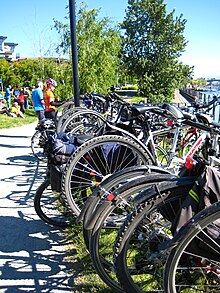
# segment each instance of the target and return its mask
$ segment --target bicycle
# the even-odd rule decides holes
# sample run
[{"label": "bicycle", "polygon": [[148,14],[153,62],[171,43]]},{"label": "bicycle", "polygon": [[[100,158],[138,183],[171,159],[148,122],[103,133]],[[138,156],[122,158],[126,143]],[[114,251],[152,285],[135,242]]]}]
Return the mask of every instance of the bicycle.
[{"label": "bicycle", "polygon": [[[100,205],[100,208],[96,210],[96,215],[92,214],[93,219],[95,218],[96,219],[99,217],[103,219],[103,222],[102,223],[105,223],[105,225],[103,224],[100,225],[100,222],[98,223],[98,221],[95,223],[95,225],[93,224],[94,233],[95,236],[92,237],[94,239],[90,242],[93,243],[92,247],[90,248],[90,250],[93,256],[94,264],[103,280],[106,281],[111,286],[117,286],[115,285],[115,281],[110,278],[109,275],[112,275],[113,273],[111,271],[106,273],[105,264],[107,262],[103,261],[103,262],[101,260],[103,257],[101,251],[99,251],[99,247],[102,247],[103,245],[98,242],[101,241],[102,244],[101,236],[99,235],[100,232],[97,231],[102,231],[101,229],[103,229],[104,233],[106,229],[106,223],[108,222],[107,218],[112,219],[112,220],[115,219],[115,220],[110,223],[110,229],[112,231],[112,229],[114,227],[116,228],[117,225],[117,222],[115,222],[116,219],[114,218],[114,216],[112,218],[109,211],[109,213],[107,212],[107,206],[109,206],[109,200],[107,200],[105,201],[105,204],[102,205]],[[184,192],[182,191],[182,193],[181,196],[177,193],[177,197],[174,199],[177,200],[179,198],[179,200],[183,199],[188,194],[189,189],[192,187],[192,184],[193,182],[195,182],[195,178],[190,178],[186,180],[189,180],[189,182],[187,183],[187,181],[184,182],[185,190]],[[114,201],[112,205],[112,209],[118,207],[118,204],[116,204],[117,200],[119,203],[124,204],[122,206],[122,210],[125,211],[124,205],[126,205],[126,202],[127,202],[127,205],[129,207],[131,204],[130,202],[124,201],[122,202],[120,201],[120,198],[117,199],[116,201],[116,198],[114,198]],[[135,283],[135,285],[132,286],[131,284],[131,280],[130,281],[128,281],[129,276],[124,283],[129,284],[130,287],[132,288],[131,291],[126,291],[126,292],[136,292],[136,291],[132,291],[132,290],[135,290],[134,287],[136,287],[137,290],[137,284]],[[124,238],[124,234],[123,233],[126,233],[125,230],[127,229],[127,227],[124,223],[124,227],[123,233],[120,234],[120,236],[118,236],[119,239],[121,239],[122,243],[124,240],[123,239],[126,239],[126,237]],[[201,145],[202,141],[199,138],[194,147],[193,147],[193,152],[190,153],[193,154],[196,151],[196,146],[198,147],[198,141]],[[139,181],[135,179],[133,184],[135,185],[136,182],[136,185],[140,185],[139,187],[140,188],[140,192],[143,189],[144,189],[143,186],[140,185]],[[128,275],[129,269],[124,269],[122,272],[119,276],[125,276],[126,273]],[[150,202],[156,202],[156,199],[154,195],[153,198]],[[122,267],[122,263],[121,262],[116,266],[119,267],[119,268]],[[170,186],[168,185],[168,191],[170,189],[172,191],[174,190],[171,188],[172,186]],[[163,206],[164,203],[165,197],[161,203],[161,206]],[[122,257],[122,261],[124,261],[125,257],[124,257],[124,253]],[[143,200],[143,194],[144,194],[144,192],[142,193],[141,200]],[[128,191],[127,191],[129,195],[129,189],[130,189],[130,187],[128,187]],[[127,288],[129,286],[127,285],[126,290],[130,290]],[[136,193],[138,189],[138,187],[136,187]],[[137,274],[137,278],[139,278],[139,274]],[[106,254],[106,249],[104,250],[104,252]],[[180,178],[180,179],[177,180],[185,180]],[[156,189],[156,192],[158,192],[158,189]],[[118,216],[118,210],[117,210],[117,216]],[[153,262],[151,263],[151,266],[153,265]],[[120,217],[119,220],[116,220],[120,222]],[[216,158],[218,162],[218,158]],[[180,183],[178,183],[178,187]],[[106,214],[105,214],[105,210],[106,210]],[[147,194],[149,193],[146,191]],[[170,185],[172,182],[170,182]],[[160,194],[158,195],[158,198]],[[103,228],[102,228],[102,225],[103,225]],[[125,243],[122,244],[125,245]],[[112,251],[112,249],[109,250]],[[106,220],[107,222],[105,223]],[[188,189],[186,187],[188,187]]]},{"label": "bicycle", "polygon": [[120,227],[114,243],[114,250],[113,255],[114,269],[118,280],[125,292],[163,292],[163,269],[166,258],[169,251],[169,244],[172,237],[170,230],[171,223],[170,220],[174,217],[177,206],[193,186],[195,178],[179,178],[172,181],[161,182],[139,194],[143,201],[141,204],[136,197],[136,208],[127,217]]},{"label": "bicycle", "polygon": [[113,264],[113,251],[115,239],[120,228],[127,216],[136,206],[136,204],[132,202],[132,198],[134,198],[142,191],[148,187],[152,188],[160,182],[169,181],[176,176],[169,174],[160,174],[152,172],[153,173],[143,176],[142,176],[125,184],[113,191],[112,196],[112,200],[108,197],[99,204],[92,216],[92,220],[85,224],[84,230],[87,230],[87,235],[90,231],[89,240],[89,251],[95,268],[102,280],[111,287],[118,292],[123,292],[123,291],[117,280]]},{"label": "bicycle", "polygon": [[[149,190],[144,191],[139,196],[135,197],[135,201],[141,205],[128,217],[121,227],[115,242],[114,259],[115,269],[121,285],[127,292],[150,292],[151,288],[146,284],[146,280],[153,276],[160,274],[155,287],[159,288],[158,292],[163,291],[163,284],[161,280],[163,273],[163,269],[166,259],[168,256],[172,241],[175,243],[175,239],[172,240],[171,224],[174,219],[176,214],[175,211],[181,207],[181,204],[188,194],[189,190],[191,190],[192,186],[189,182],[184,183],[185,189],[175,193],[175,186],[172,187],[171,181],[166,194],[165,189],[158,186],[154,195],[149,198]],[[218,132],[219,124],[212,123],[215,125],[216,137],[218,137]],[[154,223],[154,218],[158,227],[154,229],[150,226]],[[193,155],[197,148],[193,147],[189,154]],[[212,160],[219,162],[219,159],[214,157],[211,154]],[[200,138],[194,146],[198,146],[198,142],[202,143]],[[130,253],[135,257],[129,258]],[[140,240],[137,235],[142,235]],[[168,182],[162,183],[162,185],[166,185]],[[137,248],[139,244],[142,248]],[[201,170],[196,177],[200,175]],[[151,254],[153,255],[153,259],[151,259]],[[182,180],[181,177],[177,180]],[[144,195],[145,192],[148,196]]]},{"label": "bicycle", "polygon": [[71,153],[75,150],[76,146],[73,144],[70,146],[68,148],[69,153],[65,152],[65,153],[59,151],[54,154],[53,149],[53,144],[55,137],[51,136],[47,141],[44,147],[44,153],[47,160],[47,167],[45,179],[36,191],[34,199],[34,207],[36,212],[41,219],[45,222],[51,225],[59,227],[65,228],[71,224],[72,218],[72,213],[69,208],[63,195],[62,196],[61,183],[61,179],[63,170],[66,163],[69,158]]},{"label": "bicycle", "polygon": [[45,119],[41,121],[36,128],[36,130],[31,139],[31,149],[34,156],[40,161],[44,161],[46,160],[44,152],[44,147],[48,140],[48,138],[51,134],[55,133],[56,129],[54,121],[50,119]]},{"label": "bicycle", "polygon": [[171,245],[172,247],[166,261],[164,272],[164,289],[165,293],[188,292],[190,289],[190,292],[219,292],[220,280],[219,245],[220,202],[216,202],[200,212],[193,217],[188,224],[184,226],[174,238]]}]

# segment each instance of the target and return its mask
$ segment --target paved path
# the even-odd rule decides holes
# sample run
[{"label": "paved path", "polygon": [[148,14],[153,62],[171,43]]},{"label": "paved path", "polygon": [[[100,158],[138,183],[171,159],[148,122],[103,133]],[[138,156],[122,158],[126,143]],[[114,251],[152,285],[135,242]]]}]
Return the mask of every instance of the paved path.
[{"label": "paved path", "polygon": [[179,89],[176,89],[175,92],[173,102],[179,104],[183,104],[190,105],[190,103],[180,94]]},{"label": "paved path", "polygon": [[48,225],[38,218],[33,207],[33,199],[36,189],[43,180],[45,170],[45,166],[38,166],[37,162],[31,154],[30,143],[30,139],[35,130],[36,123],[30,125],[17,128],[0,130],[0,148],[1,152],[0,161],[0,237],[0,293],[5,292],[73,292],[73,283],[72,276],[70,272],[70,263],[68,263],[66,255],[66,244],[62,231]]}]

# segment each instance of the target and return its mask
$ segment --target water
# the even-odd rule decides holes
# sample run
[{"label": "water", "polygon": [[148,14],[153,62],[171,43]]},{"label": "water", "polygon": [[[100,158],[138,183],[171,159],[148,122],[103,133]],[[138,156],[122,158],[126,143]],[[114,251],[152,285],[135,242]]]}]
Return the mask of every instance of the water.
[{"label": "water", "polygon": [[213,116],[213,119],[217,122],[219,122],[220,110],[220,90],[209,90],[205,91],[201,91],[197,94],[198,98],[198,103],[205,104],[209,103],[213,98],[213,96],[215,96],[219,97],[218,100],[218,102],[215,108],[215,109],[210,110],[210,112],[209,114]]}]

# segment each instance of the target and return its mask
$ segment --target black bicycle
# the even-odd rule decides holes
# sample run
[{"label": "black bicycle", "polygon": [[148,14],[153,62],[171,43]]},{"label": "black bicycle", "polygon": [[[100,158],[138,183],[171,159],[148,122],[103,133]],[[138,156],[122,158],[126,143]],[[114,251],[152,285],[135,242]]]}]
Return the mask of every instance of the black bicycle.
[{"label": "black bicycle", "polygon": [[220,261],[219,263],[220,255],[220,202],[217,202],[201,211],[192,218],[188,224],[184,226],[172,241],[172,249],[167,258],[164,274],[164,290],[166,293],[189,292],[211,292],[215,293],[219,292],[220,284]]},{"label": "black bicycle", "polygon": [[48,140],[48,138],[51,134],[55,133],[56,129],[54,121],[51,119],[44,119],[37,125],[36,130],[31,139],[31,149],[34,156],[40,161],[46,161],[47,159],[45,155],[44,150],[46,144]]}]

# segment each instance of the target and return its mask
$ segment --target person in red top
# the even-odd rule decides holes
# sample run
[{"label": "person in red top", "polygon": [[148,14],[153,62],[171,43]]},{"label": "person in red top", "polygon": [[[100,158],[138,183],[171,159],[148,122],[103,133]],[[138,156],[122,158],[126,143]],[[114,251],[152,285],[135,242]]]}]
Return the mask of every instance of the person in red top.
[{"label": "person in red top", "polygon": [[25,112],[24,105],[25,100],[24,96],[24,92],[23,89],[21,89],[17,99],[18,102],[20,107],[20,110],[23,114]]}]

